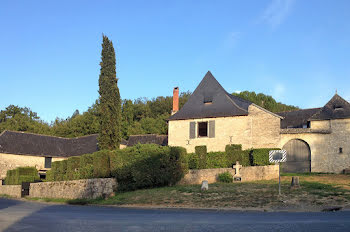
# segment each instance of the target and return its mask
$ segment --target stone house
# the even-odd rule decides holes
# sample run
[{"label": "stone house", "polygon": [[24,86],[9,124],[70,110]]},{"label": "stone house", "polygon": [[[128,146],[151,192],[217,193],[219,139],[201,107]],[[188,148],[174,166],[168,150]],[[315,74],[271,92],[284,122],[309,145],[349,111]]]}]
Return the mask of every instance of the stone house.
[{"label": "stone house", "polygon": [[258,148],[279,148],[287,150],[287,161],[283,166],[284,171],[293,172],[334,172],[338,173],[350,167],[350,104],[345,100],[336,94],[323,108],[307,109],[288,112],[273,113],[253,103],[228,93],[218,82],[210,72],[208,72],[183,107],[179,110],[178,103],[179,87],[175,88],[173,94],[173,110],[168,122],[168,145],[173,146],[181,146],[186,148],[188,152],[194,152],[195,146],[206,145],[209,151],[224,151],[227,144],[241,144],[243,149]]}]

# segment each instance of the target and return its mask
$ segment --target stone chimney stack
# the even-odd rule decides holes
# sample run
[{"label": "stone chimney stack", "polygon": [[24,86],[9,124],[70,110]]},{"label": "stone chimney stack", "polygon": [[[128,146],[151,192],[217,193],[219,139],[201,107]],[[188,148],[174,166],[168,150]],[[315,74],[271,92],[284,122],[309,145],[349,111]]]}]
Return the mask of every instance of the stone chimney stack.
[{"label": "stone chimney stack", "polygon": [[179,87],[175,87],[173,91],[173,108],[171,114],[172,115],[176,113],[179,109]]}]

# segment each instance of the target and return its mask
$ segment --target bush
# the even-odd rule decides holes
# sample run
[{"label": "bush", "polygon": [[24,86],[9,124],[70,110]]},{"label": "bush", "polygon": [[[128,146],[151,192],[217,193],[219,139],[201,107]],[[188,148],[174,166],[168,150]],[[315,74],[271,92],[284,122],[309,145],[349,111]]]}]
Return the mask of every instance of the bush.
[{"label": "bush", "polygon": [[269,159],[269,151],[272,150],[281,150],[278,148],[264,148],[260,149],[253,149],[251,155],[251,159],[253,167],[254,166],[261,166],[268,165],[270,164]]},{"label": "bush", "polygon": [[94,178],[106,178],[110,177],[111,173],[110,168],[109,151],[105,150],[103,151],[101,151],[94,153],[93,158],[93,174]]},{"label": "bush", "polygon": [[79,173],[80,161],[80,157],[69,157],[71,158],[67,159],[67,163],[66,180],[75,180],[80,178]]},{"label": "bush", "polygon": [[5,184],[8,185],[19,185],[23,183],[21,182],[34,182],[40,180],[37,169],[34,167],[19,167],[13,170],[8,170],[7,173],[5,180]]},{"label": "bush", "polygon": [[233,181],[233,175],[232,177],[231,173],[227,172],[225,172],[218,175],[218,180],[221,182],[228,183],[232,183]]},{"label": "bush", "polygon": [[224,152],[210,152],[207,154],[206,167],[207,168],[227,168],[231,166],[231,164],[227,158],[227,154]]},{"label": "bush", "polygon": [[197,154],[195,153],[188,153],[187,156],[187,160],[189,169],[198,169],[199,167],[199,158]]},{"label": "bush", "polygon": [[61,181],[62,181],[66,180],[67,164],[67,160],[61,160],[63,161],[59,161],[58,164],[59,165],[58,168],[58,179],[56,180]]},{"label": "bush", "polygon": [[240,144],[228,144],[230,145],[226,145],[225,150],[226,153],[230,153],[236,151],[242,151],[242,145]]},{"label": "bush", "polygon": [[93,166],[93,155],[91,154],[84,154],[86,155],[82,155],[80,158],[79,178],[82,179],[89,179],[94,177]]},{"label": "bush", "polygon": [[110,154],[111,170],[112,175],[116,177],[119,185],[118,189],[122,191],[138,189],[174,185],[184,176],[188,169],[188,165],[186,157],[186,151],[184,148],[176,147],[164,147],[153,144],[145,144],[143,145],[138,145],[120,150],[115,151]]},{"label": "bush", "polygon": [[198,168],[200,169],[204,169],[206,168],[206,164],[207,158],[206,159],[207,153],[207,147],[205,146],[196,146],[195,149],[195,153],[197,154],[198,158]]}]

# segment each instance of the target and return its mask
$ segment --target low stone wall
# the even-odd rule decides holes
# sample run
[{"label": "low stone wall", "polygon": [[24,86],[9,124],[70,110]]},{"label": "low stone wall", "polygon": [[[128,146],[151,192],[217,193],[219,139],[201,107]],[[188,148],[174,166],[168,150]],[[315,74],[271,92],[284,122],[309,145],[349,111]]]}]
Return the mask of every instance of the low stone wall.
[{"label": "low stone wall", "polygon": [[97,179],[90,179],[67,181],[45,182],[35,183],[31,183],[29,193],[29,197],[50,198],[83,199],[90,199],[107,196],[116,191],[117,187],[117,183],[115,178],[101,178]]},{"label": "low stone wall", "polygon": [[21,185],[2,185],[1,180],[0,183],[0,195],[6,195],[18,198],[22,197],[21,196]]},{"label": "low stone wall", "polygon": [[[218,175],[225,172],[229,172],[233,175],[235,175],[235,169],[229,168],[218,168],[214,169],[190,170],[178,184],[201,184],[203,180],[207,180],[209,184],[210,183],[215,183],[218,179]],[[264,180],[268,180],[278,178],[279,169],[279,165],[270,165],[266,166],[257,166],[243,167],[240,169],[241,181],[244,182],[249,181]]]}]

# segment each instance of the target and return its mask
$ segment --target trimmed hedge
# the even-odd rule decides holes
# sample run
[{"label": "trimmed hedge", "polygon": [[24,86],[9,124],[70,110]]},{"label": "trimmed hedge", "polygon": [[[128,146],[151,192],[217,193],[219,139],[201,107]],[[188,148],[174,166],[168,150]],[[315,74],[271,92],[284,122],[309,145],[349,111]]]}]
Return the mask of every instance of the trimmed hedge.
[{"label": "trimmed hedge", "polygon": [[105,151],[101,151],[94,153],[93,158],[93,174],[94,178],[107,178],[111,176],[110,165],[110,151],[104,150]]},{"label": "trimmed hedge", "polygon": [[253,149],[251,153],[251,165],[254,166],[261,166],[268,165],[270,164],[269,159],[269,151],[272,150],[281,150],[278,148],[263,148],[261,149]]},{"label": "trimmed hedge", "polygon": [[67,160],[67,164],[66,179],[71,180],[75,180],[80,178],[79,167],[80,169],[80,157],[72,157],[68,159]]},{"label": "trimmed hedge", "polygon": [[206,161],[207,163],[207,147],[205,146],[196,146],[195,149],[195,153],[198,157],[198,168],[201,169],[205,169],[207,166]]},{"label": "trimmed hedge", "polygon": [[93,160],[93,155],[91,154],[85,154],[80,157],[80,161],[79,176],[80,179],[89,179],[94,177]]},{"label": "trimmed hedge", "polygon": [[118,189],[122,191],[172,185],[176,184],[184,175],[188,171],[188,166],[186,158],[186,151],[184,148],[176,147],[164,147],[152,144],[145,145],[139,145],[121,150],[118,150],[110,154],[111,170],[112,175],[116,177],[118,184]]},{"label": "trimmed hedge", "polygon": [[8,185],[19,185],[23,183],[21,182],[32,182],[39,181],[40,179],[37,169],[34,167],[19,167],[17,168],[12,170],[8,170],[7,173],[5,180],[5,184]]}]

